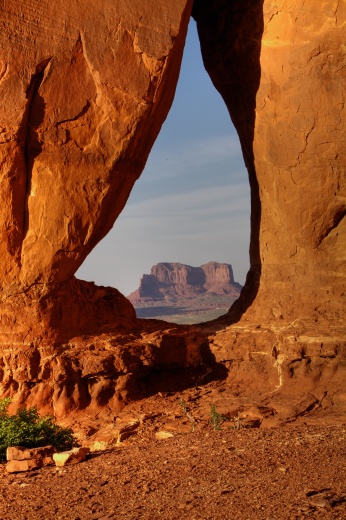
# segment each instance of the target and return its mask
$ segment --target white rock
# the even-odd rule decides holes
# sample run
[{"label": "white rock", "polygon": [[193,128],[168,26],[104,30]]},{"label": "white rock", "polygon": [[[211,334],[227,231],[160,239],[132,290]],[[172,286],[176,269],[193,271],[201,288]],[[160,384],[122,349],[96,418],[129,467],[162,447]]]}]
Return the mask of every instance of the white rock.
[{"label": "white rock", "polygon": [[71,450],[59,453],[55,453],[53,456],[53,459],[56,465],[56,466],[60,467],[64,466],[68,464],[76,464],[84,461],[87,455],[90,451],[90,449],[86,447],[82,447],[78,448],[75,448]]},{"label": "white rock", "polygon": [[169,432],[165,431],[159,431],[155,433],[155,437],[159,440],[162,440],[173,437],[173,434]]}]

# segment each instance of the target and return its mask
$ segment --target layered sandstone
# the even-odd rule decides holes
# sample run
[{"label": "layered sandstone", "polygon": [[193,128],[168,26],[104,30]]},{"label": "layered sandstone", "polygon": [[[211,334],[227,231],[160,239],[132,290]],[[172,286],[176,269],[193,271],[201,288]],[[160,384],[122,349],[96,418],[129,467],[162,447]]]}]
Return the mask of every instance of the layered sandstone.
[{"label": "layered sandstone", "polygon": [[138,289],[129,295],[128,298],[134,304],[138,302],[168,300],[176,300],[181,297],[186,298],[192,298],[210,293],[221,295],[227,294],[231,296],[238,297],[242,286],[234,281],[232,266],[230,264],[214,262],[210,262],[199,267],[195,267],[179,263],[159,263],[152,267],[150,274],[144,274],[140,281],[140,285]]},{"label": "layered sandstone", "polygon": [[59,417],[70,415],[72,410],[120,409],[129,395],[138,397],[148,392],[144,384],[136,389],[136,381],[153,370],[183,369],[203,363],[203,337],[198,342],[194,333],[177,330],[173,342],[171,330],[162,326],[158,333],[137,323],[133,306],[116,290],[76,280],[74,274],[92,248],[108,233],[125,204],[133,185],[144,167],[148,154],[172,103],[177,82],[192,0],[135,2],[116,0],[69,2],[62,0],[48,3],[37,0],[4,0],[1,5],[0,22],[0,256],[0,396],[11,395],[16,405],[34,405]]},{"label": "layered sandstone", "polygon": [[42,413],[53,414],[56,419],[71,424],[79,418],[91,422],[95,419],[112,420],[113,414],[119,412],[127,403],[150,395],[161,383],[161,389],[172,388],[180,390],[193,384],[194,377],[214,362],[206,340],[195,327],[180,327],[159,322],[143,323],[139,319],[137,327],[130,330],[123,327],[115,327],[113,332],[102,332],[76,337],[60,346],[30,345],[17,344],[1,350],[0,365],[1,394],[13,396],[12,409],[22,405],[37,406]]},{"label": "layered sandstone", "polygon": [[[194,14],[197,20],[205,65],[225,101],[239,134],[250,179],[252,203],[251,267],[250,281],[256,302],[250,310],[269,321],[280,315],[287,321],[298,316],[313,320],[324,314],[340,323],[343,317],[344,302],[346,246],[343,230],[345,225],[345,169],[346,163],[344,141],[346,119],[343,110],[345,98],[345,9],[344,4],[334,0],[324,1],[323,8],[316,11],[313,1],[307,7],[304,1],[275,2],[269,1],[246,2],[235,1],[230,4],[221,0],[215,3],[211,9],[206,2],[196,0]],[[269,294],[276,299],[268,305],[263,304]],[[290,296],[293,292],[299,295],[293,300]]]}]

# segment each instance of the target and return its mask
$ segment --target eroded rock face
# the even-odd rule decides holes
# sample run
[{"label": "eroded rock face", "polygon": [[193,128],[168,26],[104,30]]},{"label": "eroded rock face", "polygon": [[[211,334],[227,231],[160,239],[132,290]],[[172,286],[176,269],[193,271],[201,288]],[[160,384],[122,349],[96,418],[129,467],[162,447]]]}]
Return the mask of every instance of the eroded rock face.
[{"label": "eroded rock face", "polygon": [[[345,206],[346,162],[344,140],[346,120],[343,110],[345,98],[345,23],[346,9],[343,3],[333,0],[326,1],[317,13],[313,2],[303,8],[304,2],[236,1],[231,3],[220,0],[210,7],[207,1],[196,1],[194,14],[197,19],[205,65],[226,103],[239,134],[249,172],[252,197],[251,271],[258,282],[252,285],[256,292],[256,302],[248,313],[268,320],[301,318],[316,321],[326,316],[336,324],[343,322],[345,308],[344,304],[346,249],[344,228],[346,211]],[[270,300],[264,303],[270,294]]]},{"label": "eroded rock face", "polygon": [[[42,342],[42,322],[50,334],[57,317],[55,307],[59,291],[65,298],[60,305],[69,307],[76,298],[73,275],[89,252],[108,232],[124,206],[134,183],[142,171],[151,147],[171,105],[177,80],[192,0],[179,0],[172,5],[164,1],[128,3],[123,0],[75,3],[62,0],[44,4],[37,0],[5,0],[1,7],[0,66],[0,253],[1,257],[0,272],[0,338],[4,341],[31,341],[37,336]],[[69,325],[67,312],[64,328],[76,329],[76,314],[83,314],[89,305],[86,300],[72,312]],[[123,301],[126,326],[135,315],[129,304]],[[119,303],[121,296],[114,292],[114,299]],[[89,332],[81,326],[79,333]],[[92,313],[84,321],[94,318]],[[82,291],[89,292],[88,285]]]},{"label": "eroded rock face", "polygon": [[230,311],[229,316],[219,327],[235,323],[212,339],[217,358],[232,362],[233,380],[254,382],[257,367],[258,387],[268,384],[275,391],[292,382],[297,392],[317,391],[321,394],[332,387],[340,402],[344,399],[345,352],[346,204],[346,161],[344,139],[346,130],[345,101],[345,70],[346,3],[332,0],[320,4],[295,0],[274,2],[270,0],[209,2],[197,0],[194,7],[205,65],[216,87],[223,97],[239,134],[250,179],[252,208],[251,223],[250,272],[240,299]]},{"label": "eroded rock face", "polygon": [[73,274],[91,249],[110,230],[140,173],[173,98],[192,1],[131,3],[124,0],[78,3],[3,0],[1,13],[0,60],[1,275],[0,334],[1,349],[0,364],[1,395],[15,395],[17,404],[36,405],[70,419],[81,410],[108,415],[130,400],[167,387],[166,377],[176,377],[169,389],[177,390],[182,379],[186,385],[189,371],[213,364],[208,345],[219,363],[228,370],[228,385],[250,399],[259,394],[279,410],[281,396],[306,403],[305,411],[316,405],[345,407],[345,266],[346,262],[345,223],[345,72],[346,10],[344,2],[329,0],[322,2],[254,0],[196,0],[194,6],[206,68],[224,99],[239,134],[251,186],[251,268],[240,298],[225,318],[202,327],[189,329],[136,320],[133,308],[117,291],[75,281]]},{"label": "eroded rock face", "polygon": [[132,305],[116,290],[76,280],[73,275],[89,252],[108,232],[124,206],[134,183],[141,173],[152,145],[168,112],[173,99],[193,0],[134,2],[116,0],[42,3],[38,0],[3,0],[0,17],[0,255],[0,396],[11,395],[15,405],[36,405],[42,411],[66,417],[73,410],[121,409],[128,395],[139,397],[149,391],[137,381],[152,370],[187,369],[203,363],[205,338],[186,340],[184,332],[178,330],[173,338],[170,329],[140,326]]},{"label": "eroded rock face", "polygon": [[1,395],[12,395],[14,409],[21,405],[29,406],[37,406],[42,413],[53,414],[59,420],[65,420],[70,424],[87,410],[90,417],[101,417],[109,419],[109,415],[119,412],[128,402],[149,396],[156,391],[178,391],[194,383],[194,376],[204,372],[214,362],[207,341],[195,327],[179,327],[175,325],[153,320],[138,320],[136,328],[114,327],[114,332],[98,330],[91,335],[78,336],[59,346],[54,346],[13,343],[6,348],[2,346],[0,360],[0,383]]}]

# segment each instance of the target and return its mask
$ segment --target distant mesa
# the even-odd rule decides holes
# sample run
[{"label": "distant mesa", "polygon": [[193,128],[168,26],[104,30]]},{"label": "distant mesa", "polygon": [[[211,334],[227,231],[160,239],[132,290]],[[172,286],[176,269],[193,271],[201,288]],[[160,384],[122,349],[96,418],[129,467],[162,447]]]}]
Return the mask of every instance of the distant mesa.
[{"label": "distant mesa", "polygon": [[179,263],[158,263],[151,268],[150,274],[144,274],[140,281],[139,288],[128,296],[128,299],[135,305],[153,301],[168,301],[173,302],[183,298],[194,298],[209,294],[226,295],[237,298],[239,296],[242,286],[238,283],[234,281],[233,270],[230,264],[214,262],[210,262],[199,267],[194,267]]}]

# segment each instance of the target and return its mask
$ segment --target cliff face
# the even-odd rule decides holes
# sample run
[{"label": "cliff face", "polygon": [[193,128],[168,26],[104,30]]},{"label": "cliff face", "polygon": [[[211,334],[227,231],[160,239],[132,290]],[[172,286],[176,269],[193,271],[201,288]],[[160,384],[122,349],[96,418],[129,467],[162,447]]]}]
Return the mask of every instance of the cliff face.
[{"label": "cliff face", "polygon": [[201,346],[205,340],[196,341],[195,336],[188,345],[184,332],[179,347],[164,326],[160,332],[147,328],[151,346],[145,355],[139,333],[137,348],[131,336],[138,326],[133,305],[115,289],[100,287],[74,279],[74,274],[90,251],[108,232],[124,206],[134,183],[141,173],[149,153],[173,100],[193,0],[165,1],[86,0],[82,2],[27,0],[3,0],[0,12],[0,378],[0,397],[11,395],[17,405],[34,405],[61,418],[87,408],[91,412],[100,413],[100,409],[117,410],[129,399],[129,387],[137,396],[136,382],[144,367],[186,367],[202,363]]},{"label": "cliff face", "polygon": [[[133,396],[137,375],[152,368],[188,368],[211,360],[205,355],[209,345],[215,357],[230,373],[230,384],[252,395],[265,392],[279,411],[281,399],[286,395],[289,402],[303,401],[308,392],[318,406],[345,407],[346,337],[345,312],[346,275],[345,74],[346,6],[338,0],[311,1],[297,0],[175,0],[136,1],[112,0],[78,2],[27,0],[3,0],[1,5],[0,74],[0,395],[15,395],[19,403],[35,404],[56,411],[116,409]],[[251,188],[251,214],[250,271],[241,295],[224,320],[190,331],[137,321],[132,305],[115,289],[101,288],[75,280],[73,276],[83,260],[109,230],[123,208],[173,100],[192,3],[198,27],[205,66],[223,98],[239,134]],[[231,273],[204,266],[197,271],[164,269],[143,279],[145,288],[158,276],[177,287],[217,291]]]},{"label": "cliff face", "polygon": [[[79,333],[90,332],[94,311],[81,322],[78,318],[86,308],[91,309],[92,296],[88,301],[88,286],[78,292],[86,295],[77,299],[75,289],[83,283],[73,281],[73,275],[91,250],[108,232],[124,206],[135,181],[141,173],[148,155],[173,100],[191,8],[192,0],[179,0],[172,5],[163,0],[157,2],[93,1],[78,3],[61,0],[51,3],[38,0],[4,0],[1,6],[0,65],[0,257],[0,342],[43,341],[60,343],[72,337],[80,328]],[[135,317],[130,304],[123,300],[125,320],[114,319],[127,325]],[[56,318],[56,307],[60,307],[65,317],[61,326]],[[122,296],[115,290],[114,299],[119,303]],[[73,300],[77,308],[65,312]]]},{"label": "cliff face", "polygon": [[344,143],[346,120],[343,107],[345,102],[345,2],[327,0],[322,7],[316,2],[256,0],[215,1],[212,5],[203,0],[196,0],[193,13],[197,21],[204,63],[215,86],[222,95],[239,134],[251,186],[251,240],[250,251],[251,269],[241,298],[233,312],[233,320],[244,319],[272,323],[278,319],[287,324],[302,318],[307,327],[324,334],[326,320],[332,320],[335,328],[344,326],[346,275],[345,271],[346,257],[346,198],[346,150]]},{"label": "cliff face", "polygon": [[239,296],[241,287],[239,284],[234,281],[232,266],[224,263],[210,262],[199,267],[194,267],[179,263],[160,263],[152,267],[150,275],[144,274],[140,282],[139,288],[127,298],[134,304],[141,301],[160,300],[172,300],[181,297],[192,298],[196,296],[208,293],[223,294],[228,294],[235,297]]},{"label": "cliff face", "polygon": [[[346,150],[344,138],[346,132],[345,101],[345,72],[346,4],[337,0],[320,2],[256,0],[215,1],[195,0],[193,14],[196,18],[205,66],[215,86],[222,96],[239,134],[251,186],[251,218],[250,271],[240,298],[231,308],[222,333],[213,337],[213,350],[217,358],[232,365],[234,381],[256,383],[259,390],[269,385],[275,392],[274,401],[288,391],[293,402],[309,390],[320,400],[325,395],[334,395],[333,405],[342,407],[345,396],[346,339],[345,306],[346,280]],[[244,360],[244,351],[249,352],[249,361]]]}]

